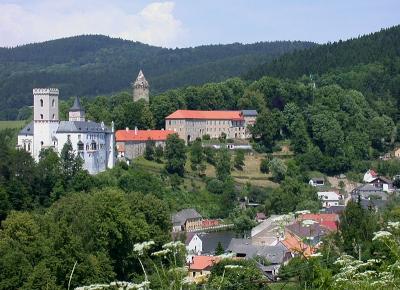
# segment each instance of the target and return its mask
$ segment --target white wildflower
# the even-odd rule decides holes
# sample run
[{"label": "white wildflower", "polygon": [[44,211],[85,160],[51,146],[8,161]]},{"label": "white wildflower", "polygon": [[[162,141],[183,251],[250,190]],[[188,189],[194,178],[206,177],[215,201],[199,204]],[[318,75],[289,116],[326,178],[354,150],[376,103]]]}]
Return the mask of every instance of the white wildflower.
[{"label": "white wildflower", "polygon": [[388,224],[388,228],[399,229],[400,229],[400,221],[396,222],[390,222],[389,220]]},{"label": "white wildflower", "polygon": [[155,244],[154,241],[146,241],[144,242],[135,244],[134,247],[133,251],[141,256],[142,254],[143,256],[144,251],[149,249],[151,246]]},{"label": "white wildflower", "polygon": [[164,257],[169,253],[172,251],[169,249],[165,249],[163,250],[157,251],[152,253],[151,255],[153,256]]},{"label": "white wildflower", "polygon": [[384,239],[389,237],[393,235],[390,232],[386,231],[379,231],[374,233],[374,236],[372,240],[374,241],[375,240]]},{"label": "white wildflower", "polygon": [[174,241],[163,245],[162,248],[167,249],[175,249],[180,247],[184,247],[185,245],[180,241],[175,241],[174,243]]},{"label": "white wildflower", "polygon": [[302,210],[300,211],[296,211],[295,214],[298,215],[308,214],[311,212],[308,210]]}]

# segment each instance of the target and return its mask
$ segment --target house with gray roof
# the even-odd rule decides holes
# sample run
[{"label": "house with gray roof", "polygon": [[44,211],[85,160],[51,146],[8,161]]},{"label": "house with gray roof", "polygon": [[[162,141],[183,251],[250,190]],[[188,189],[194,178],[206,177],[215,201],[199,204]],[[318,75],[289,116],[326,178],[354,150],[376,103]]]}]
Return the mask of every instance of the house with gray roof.
[{"label": "house with gray roof", "polygon": [[19,132],[17,148],[29,152],[36,161],[39,161],[39,156],[42,149],[51,149],[60,154],[64,146],[69,141],[71,143],[74,154],[80,156],[83,161],[83,168],[87,170],[90,174],[96,174],[114,166],[115,157],[114,148],[114,129],[112,124],[110,129],[103,122],[99,123],[85,120],[85,111],[78,97],[76,97],[72,106],[69,111],[69,119],[66,121],[60,121],[59,116],[58,99],[59,93],[58,89],[33,89],[34,113],[33,120]]},{"label": "house with gray roof", "polygon": [[252,259],[256,259],[258,266],[263,272],[266,276],[273,280],[278,273],[280,266],[288,262],[292,257],[291,253],[285,245],[280,242],[273,246],[266,246],[256,245],[252,244],[250,239],[241,239],[233,238],[230,243],[227,250],[231,253],[235,254],[237,258]]},{"label": "house with gray roof", "polygon": [[202,228],[202,217],[195,209],[191,208],[187,209],[184,209],[172,215],[173,232],[186,231],[191,231],[198,230]]}]

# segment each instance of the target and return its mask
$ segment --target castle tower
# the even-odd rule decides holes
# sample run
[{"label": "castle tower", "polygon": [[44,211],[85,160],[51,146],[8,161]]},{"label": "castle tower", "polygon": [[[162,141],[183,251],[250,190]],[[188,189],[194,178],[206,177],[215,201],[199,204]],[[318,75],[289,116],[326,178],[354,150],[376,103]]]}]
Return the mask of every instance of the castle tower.
[{"label": "castle tower", "polygon": [[59,117],[58,102],[59,90],[54,88],[33,88],[34,106],[34,125],[33,156],[36,161],[40,160],[39,159],[39,155],[41,150],[47,148],[52,148],[56,145],[55,134],[59,124]]},{"label": "castle tower", "polygon": [[143,99],[148,102],[149,102],[149,85],[141,69],[135,81],[132,85],[133,89],[133,101],[138,101],[139,99]]},{"label": "castle tower", "polygon": [[76,97],[72,106],[69,111],[69,121],[85,121],[85,112],[82,106],[81,105],[79,97]]}]

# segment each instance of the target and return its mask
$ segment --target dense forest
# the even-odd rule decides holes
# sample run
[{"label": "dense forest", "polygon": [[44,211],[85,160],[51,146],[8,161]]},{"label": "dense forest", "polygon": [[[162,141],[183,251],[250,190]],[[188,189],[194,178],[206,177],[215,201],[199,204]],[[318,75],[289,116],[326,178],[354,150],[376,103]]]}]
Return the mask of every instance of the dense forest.
[{"label": "dense forest", "polygon": [[377,32],[344,41],[340,41],[326,44],[301,51],[296,51],[288,54],[269,63],[258,66],[247,74],[247,77],[254,80],[266,75],[284,78],[297,78],[306,75],[320,75],[338,69],[345,69],[360,65],[372,63],[387,63],[400,56],[400,26],[395,26]]},{"label": "dense forest", "polygon": [[221,81],[230,77],[240,75],[259,63],[267,62],[283,54],[294,50],[307,48],[316,45],[310,42],[291,42],[287,41],[265,42],[244,45],[237,43],[225,45],[212,45],[177,49],[170,49],[152,46],[140,43],[98,35],[84,35],[10,48],[0,48],[0,102],[1,108],[0,119],[14,119],[18,117],[18,108],[32,105],[32,87],[56,87],[60,89],[62,99],[72,96],[93,96],[121,91],[128,88],[140,69],[142,68],[151,86],[152,94],[166,90],[191,84],[200,84],[212,81]]}]

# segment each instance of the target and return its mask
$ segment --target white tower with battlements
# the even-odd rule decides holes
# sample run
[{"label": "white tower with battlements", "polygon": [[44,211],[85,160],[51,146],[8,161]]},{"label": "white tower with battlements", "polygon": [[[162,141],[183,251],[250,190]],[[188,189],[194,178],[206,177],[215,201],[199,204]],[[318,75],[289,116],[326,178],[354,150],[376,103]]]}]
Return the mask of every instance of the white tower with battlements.
[{"label": "white tower with battlements", "polygon": [[142,71],[141,69],[135,81],[132,85],[133,89],[133,101],[135,101],[135,102],[141,99],[143,99],[148,102],[149,102],[149,85]]},{"label": "white tower with battlements", "polygon": [[56,133],[59,123],[59,117],[58,104],[59,90],[54,88],[35,88],[33,91],[34,104],[33,127],[35,133],[35,137],[33,140],[33,157],[38,162],[40,151],[45,148],[53,148],[57,146]]}]

